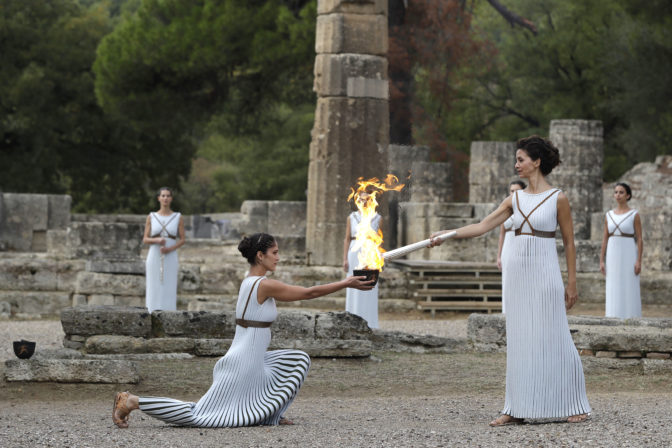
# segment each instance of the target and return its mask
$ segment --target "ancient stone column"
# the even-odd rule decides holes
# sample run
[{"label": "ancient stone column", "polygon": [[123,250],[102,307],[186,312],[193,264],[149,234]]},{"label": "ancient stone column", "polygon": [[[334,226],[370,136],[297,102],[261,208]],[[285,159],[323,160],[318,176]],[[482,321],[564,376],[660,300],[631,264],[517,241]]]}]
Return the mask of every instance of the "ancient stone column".
[{"label": "ancient stone column", "polygon": [[476,141],[471,144],[471,152],[469,178],[469,203],[499,203],[508,196],[508,187],[511,181],[518,179],[515,170],[515,142]]},{"label": "ancient stone column", "polygon": [[318,14],[316,32],[316,51],[314,88],[318,96],[310,153],[307,202],[306,247],[309,263],[321,265],[339,265],[342,261],[345,224],[352,207],[346,200],[358,177],[382,177],[386,175],[388,162],[389,122],[387,67],[386,55],[388,46],[387,0],[318,0]]},{"label": "ancient stone column", "polygon": [[603,129],[602,122],[597,120],[572,120],[552,120],[550,124],[549,140],[559,149],[562,163],[548,176],[548,180],[552,185],[562,189],[569,200],[572,211],[575,239],[590,239],[591,213],[602,212],[602,175],[603,153]]}]

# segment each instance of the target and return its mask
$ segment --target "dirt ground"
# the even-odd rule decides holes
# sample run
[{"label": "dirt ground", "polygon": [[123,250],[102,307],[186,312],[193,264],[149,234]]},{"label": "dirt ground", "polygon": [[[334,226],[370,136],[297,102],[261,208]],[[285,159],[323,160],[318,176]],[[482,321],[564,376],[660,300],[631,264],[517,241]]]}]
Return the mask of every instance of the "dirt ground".
[{"label": "dirt ground", "polygon": [[177,446],[410,446],[609,446],[671,446],[672,384],[668,375],[640,374],[633,370],[621,369],[605,375],[586,375],[587,388],[593,411],[590,421],[580,424],[540,421],[524,425],[490,428],[486,423],[496,417],[503,403],[505,368],[505,354],[472,354],[430,355],[378,353],[369,359],[315,359],[303,388],[287,414],[297,424],[290,427],[265,427],[226,429],[174,428],[137,412],[132,413],[130,429],[120,430],[113,426],[110,416],[114,392],[128,388],[136,394],[168,396],[189,401],[197,400],[210,384],[215,358],[141,362],[141,382],[137,385],[84,385],[41,383],[2,383],[0,394],[0,439],[2,446],[69,446],[73,447],[124,446],[168,447]]}]

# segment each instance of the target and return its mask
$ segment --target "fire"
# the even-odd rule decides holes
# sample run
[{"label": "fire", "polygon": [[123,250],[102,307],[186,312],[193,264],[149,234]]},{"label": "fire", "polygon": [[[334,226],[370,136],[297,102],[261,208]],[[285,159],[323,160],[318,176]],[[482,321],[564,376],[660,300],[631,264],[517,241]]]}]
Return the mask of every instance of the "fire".
[{"label": "fire", "polygon": [[383,233],[379,228],[376,232],[372,226],[372,221],[375,217],[378,204],[377,195],[386,191],[399,191],[404,188],[404,184],[400,184],[398,178],[390,173],[382,182],[377,177],[366,180],[359,178],[357,184],[357,189],[352,188],[348,200],[353,199],[362,217],[361,221],[357,228],[355,243],[352,247],[352,251],[360,250],[358,256],[359,266],[355,269],[364,269],[381,270],[384,264],[382,254],[385,250],[380,247],[383,242]]}]

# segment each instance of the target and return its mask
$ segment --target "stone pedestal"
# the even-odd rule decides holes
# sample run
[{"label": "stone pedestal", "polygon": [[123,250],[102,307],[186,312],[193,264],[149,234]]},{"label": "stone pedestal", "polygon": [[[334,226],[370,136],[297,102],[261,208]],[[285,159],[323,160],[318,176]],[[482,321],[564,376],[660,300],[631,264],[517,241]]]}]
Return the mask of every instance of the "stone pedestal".
[{"label": "stone pedestal", "polygon": [[550,184],[562,189],[569,200],[572,211],[575,239],[590,239],[591,214],[602,211],[602,175],[603,153],[603,129],[601,121],[593,120],[552,120],[550,126],[549,139],[559,150],[562,163],[547,177]]},{"label": "stone pedestal", "polygon": [[494,203],[498,204],[508,196],[508,188],[511,181],[518,179],[515,170],[515,158],[516,146],[514,142],[501,142],[482,141],[478,142],[472,142],[471,147],[470,169],[469,174],[469,203]]},{"label": "stone pedestal", "polygon": [[338,1],[334,0],[319,0],[316,34],[315,90],[318,96],[310,153],[306,232],[306,250],[310,264],[327,265],[341,264],[346,219],[352,206],[345,200],[359,177],[384,177],[387,173],[388,158],[389,122],[387,67],[387,26],[385,2],[373,0]]}]

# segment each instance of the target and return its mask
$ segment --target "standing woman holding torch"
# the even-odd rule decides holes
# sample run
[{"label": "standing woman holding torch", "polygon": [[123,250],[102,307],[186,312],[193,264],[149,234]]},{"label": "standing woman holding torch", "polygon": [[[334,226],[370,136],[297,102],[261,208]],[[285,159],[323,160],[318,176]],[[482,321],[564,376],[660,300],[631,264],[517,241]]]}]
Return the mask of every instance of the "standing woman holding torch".
[{"label": "standing woman holding torch", "polygon": [[[505,405],[501,416],[490,422],[491,426],[522,423],[524,418],[566,418],[570,424],[585,421],[591,411],[586,394],[582,364],[570,334],[566,313],[577,301],[575,244],[569,200],[560,190],[549,185],[545,178],[560,162],[558,150],[548,141],[536,135],[518,140],[516,155],[516,169],[520,177],[528,179],[529,187],[510,196],[492,213],[479,223],[457,228],[455,238],[470,238],[482,235],[503,223],[509,216],[513,215],[515,235],[509,256],[510,265],[505,274],[503,295],[506,302],[507,364]],[[566,255],[568,279],[567,286],[563,285],[555,244],[555,231],[559,224]],[[432,235],[430,247],[442,244],[443,240],[437,237],[449,231],[440,231]]]}]

